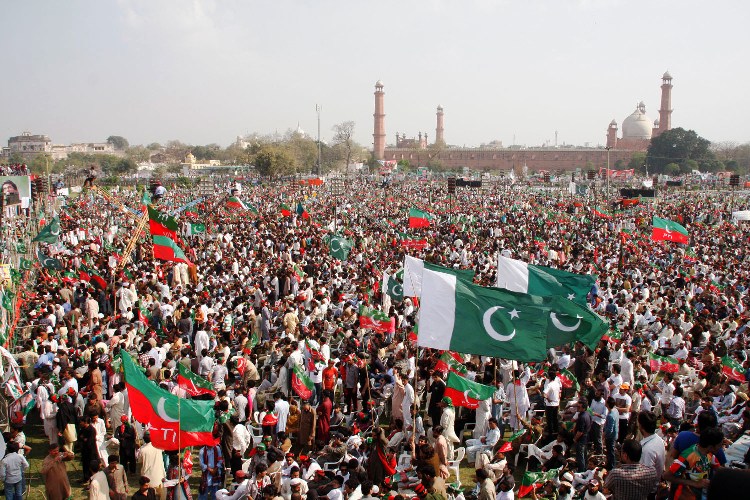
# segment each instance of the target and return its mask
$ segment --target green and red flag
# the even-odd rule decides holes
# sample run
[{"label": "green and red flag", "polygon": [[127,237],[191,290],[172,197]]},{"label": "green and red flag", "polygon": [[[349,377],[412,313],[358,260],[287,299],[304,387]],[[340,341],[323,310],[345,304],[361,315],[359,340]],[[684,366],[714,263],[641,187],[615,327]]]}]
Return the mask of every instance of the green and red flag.
[{"label": "green and red flag", "polygon": [[620,234],[622,241],[623,242],[624,242],[633,237],[633,234],[631,230],[624,228],[620,230]]},{"label": "green and red flag", "polygon": [[153,236],[166,236],[174,240],[178,239],[177,233],[179,226],[174,217],[168,215],[155,209],[151,206],[148,206],[149,222],[150,234]]},{"label": "green and red flag", "polygon": [[664,219],[654,216],[652,222],[652,241],[670,241],[687,244],[689,240],[688,230],[680,224],[674,221]]},{"label": "green and red flag", "polygon": [[445,351],[440,357],[435,366],[435,370],[446,373],[451,372],[464,377],[469,373],[466,367],[454,357],[450,351]]},{"label": "green and red flag", "polygon": [[728,376],[729,378],[738,382],[743,383],[746,381],[745,370],[741,364],[737,360],[732,358],[729,356],[723,356],[722,359],[722,372]]},{"label": "green and red flag", "polygon": [[613,329],[612,329],[606,334],[602,337],[602,340],[616,342],[621,342],[622,340],[622,333],[619,329],[615,328]]},{"label": "green and red flag", "polygon": [[577,379],[573,373],[566,369],[561,371],[557,374],[561,381],[562,387],[567,389],[574,388],[577,392],[581,389]]},{"label": "green and red flag", "polygon": [[694,263],[698,261],[698,257],[696,253],[691,249],[693,248],[688,248],[685,252],[684,258],[683,258],[685,262],[690,263]]},{"label": "green and red flag", "polygon": [[408,224],[410,228],[420,228],[429,227],[431,220],[435,218],[432,214],[414,208],[410,208],[408,214]]},{"label": "green and red flag", "polygon": [[424,249],[428,243],[426,238],[415,238],[405,233],[398,232],[398,237],[401,247],[417,249]]},{"label": "green and red flag", "polygon": [[153,249],[154,258],[167,261],[182,262],[192,266],[192,263],[187,258],[181,248],[169,237],[160,235],[152,235]]},{"label": "green and red flag", "polygon": [[453,372],[448,372],[444,396],[450,398],[454,406],[460,406],[472,409],[478,408],[480,402],[492,397],[496,389],[494,387],[481,384],[469,380]]},{"label": "green and red flag", "polygon": [[296,209],[296,212],[298,216],[304,219],[306,219],[310,218],[310,214],[306,210],[301,202],[298,202]]},{"label": "green and red flag", "polygon": [[592,211],[593,215],[597,217],[606,219],[610,219],[613,217],[605,210],[599,210],[598,208],[594,208]]},{"label": "green and red flag", "polygon": [[558,476],[560,468],[558,468],[540,472],[525,472],[523,477],[517,494],[518,498],[522,498],[530,494],[539,487],[543,486],[545,482],[553,480]]},{"label": "green and red flag", "polygon": [[298,281],[300,281],[300,282],[305,278],[306,274],[296,262],[292,266],[293,272],[297,277]]},{"label": "green and red flag", "polygon": [[128,353],[121,351],[120,356],[133,417],[142,424],[147,424],[154,447],[164,450],[176,450],[187,447],[208,445],[213,446],[219,444],[219,439],[212,434],[215,422],[214,401],[202,401],[181,398],[161,388],[147,378]]},{"label": "green and red flag", "polygon": [[309,400],[312,396],[314,388],[313,382],[299,365],[295,364],[293,366],[292,373],[291,386],[295,393],[303,400]]},{"label": "green and red flag", "polygon": [[100,288],[102,289],[106,289],[107,284],[105,280],[101,275],[96,269],[90,268],[82,264],[79,268],[79,279],[88,282],[92,282]]},{"label": "green and red flag", "polygon": [[214,386],[210,382],[194,373],[188,368],[181,363],[178,363],[178,386],[186,391],[191,396],[198,396],[207,394],[214,398],[216,394]]},{"label": "green and red flag", "polygon": [[660,371],[664,372],[675,373],[679,370],[679,365],[678,361],[674,358],[665,356],[660,356],[653,353],[649,353],[649,365],[653,373],[654,372]]},{"label": "green and red flag", "polygon": [[284,203],[283,202],[280,206],[280,212],[282,216],[291,216],[292,212],[292,210],[289,206]]},{"label": "green and red flag", "polygon": [[395,318],[391,318],[385,313],[376,309],[368,307],[362,304],[359,309],[359,323],[361,328],[367,328],[379,333],[395,333]]},{"label": "green and red flag", "polygon": [[249,208],[243,201],[238,198],[234,196],[233,196],[228,199],[228,200],[226,204],[226,207],[232,209],[240,209],[244,210]]}]

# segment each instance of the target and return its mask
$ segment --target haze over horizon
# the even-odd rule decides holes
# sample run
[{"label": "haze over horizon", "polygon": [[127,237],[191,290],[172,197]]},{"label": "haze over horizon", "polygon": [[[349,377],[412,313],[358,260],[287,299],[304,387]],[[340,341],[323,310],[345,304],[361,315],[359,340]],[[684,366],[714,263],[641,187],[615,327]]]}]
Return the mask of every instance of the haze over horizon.
[{"label": "haze over horizon", "polygon": [[747,21],[750,17],[750,2],[734,0],[712,4],[697,1],[589,0],[515,2],[506,0],[344,2],[332,0],[263,3],[235,0],[151,1],[147,0],[51,1],[6,3],[5,49],[1,90],[3,98],[0,143],[24,131],[47,135],[56,143],[104,141],[110,135],[121,135],[136,145],[177,139],[188,144],[231,144],[237,135],[281,133],[299,126],[314,138],[317,133],[316,103],[321,105],[321,139],[330,141],[332,125],[349,120],[356,122],[355,139],[365,147],[372,148],[374,83],[384,81],[387,143],[393,143],[396,132],[415,137],[420,130],[434,140],[436,106],[445,108],[445,137],[448,144],[472,146],[496,140],[530,146],[553,144],[557,130],[559,144],[604,144],[607,126],[614,117],[620,125],[642,100],[651,121],[658,117],[661,76],[667,69],[674,78],[672,126],[687,128],[712,141],[750,142],[743,110],[750,110]]}]

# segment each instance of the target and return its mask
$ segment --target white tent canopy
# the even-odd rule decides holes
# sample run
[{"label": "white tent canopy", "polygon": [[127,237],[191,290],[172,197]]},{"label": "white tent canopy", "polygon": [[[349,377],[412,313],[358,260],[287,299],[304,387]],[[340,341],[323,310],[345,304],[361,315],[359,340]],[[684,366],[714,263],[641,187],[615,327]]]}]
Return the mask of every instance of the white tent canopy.
[{"label": "white tent canopy", "polygon": [[745,210],[741,211],[736,211],[732,213],[732,219],[735,221],[746,221],[750,220],[750,210]]}]

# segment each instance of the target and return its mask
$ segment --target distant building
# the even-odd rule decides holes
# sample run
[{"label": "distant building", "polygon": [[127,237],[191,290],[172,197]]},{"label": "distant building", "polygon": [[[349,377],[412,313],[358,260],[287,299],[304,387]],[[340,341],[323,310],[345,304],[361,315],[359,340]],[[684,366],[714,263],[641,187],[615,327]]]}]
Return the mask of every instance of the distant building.
[{"label": "distant building", "polygon": [[114,149],[113,145],[106,142],[102,143],[75,143],[67,146],[60,144],[53,144],[49,136],[40,134],[34,135],[27,131],[18,136],[10,137],[8,141],[8,147],[2,149],[2,156],[9,157],[14,154],[18,154],[22,155],[24,159],[30,159],[40,154],[46,154],[50,156],[55,160],[65,159],[71,153],[123,155]]},{"label": "distant building", "polygon": [[216,167],[221,165],[220,160],[209,160],[206,162],[199,162],[192,153],[193,152],[188,152],[184,160],[181,164],[184,172],[188,172],[194,170],[202,170],[211,167]]},{"label": "distant building", "polygon": [[405,134],[396,134],[395,145],[385,145],[385,134],[384,84],[379,79],[375,85],[374,140],[373,155],[376,160],[394,161],[409,160],[411,165],[419,167],[434,163],[450,168],[466,167],[472,170],[497,171],[519,170],[526,166],[530,172],[540,171],[572,170],[585,167],[606,168],[608,156],[611,169],[617,163],[628,163],[636,152],[646,152],[651,139],[671,128],[671,100],[672,78],[667,71],[662,78],[661,108],[658,119],[652,123],[645,114],[645,103],[639,103],[634,112],[623,121],[622,138],[617,137],[618,129],[617,122],[613,119],[607,131],[606,147],[582,147],[566,146],[526,147],[514,145],[504,148],[499,140],[474,148],[447,146],[444,136],[444,110],[442,106],[437,106],[435,143],[428,145],[427,134],[420,132],[416,138],[407,138]]}]

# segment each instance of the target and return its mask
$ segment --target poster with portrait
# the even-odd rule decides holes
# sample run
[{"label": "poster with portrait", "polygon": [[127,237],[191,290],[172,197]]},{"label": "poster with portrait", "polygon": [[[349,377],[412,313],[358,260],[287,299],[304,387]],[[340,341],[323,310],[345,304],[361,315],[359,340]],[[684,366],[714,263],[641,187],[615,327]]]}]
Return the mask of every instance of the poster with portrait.
[{"label": "poster with portrait", "polygon": [[5,198],[5,205],[8,206],[22,204],[23,202],[27,207],[31,196],[31,185],[30,176],[0,176],[0,186],[2,189],[2,194]]}]

